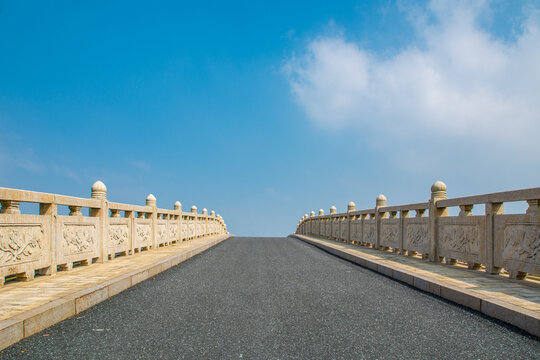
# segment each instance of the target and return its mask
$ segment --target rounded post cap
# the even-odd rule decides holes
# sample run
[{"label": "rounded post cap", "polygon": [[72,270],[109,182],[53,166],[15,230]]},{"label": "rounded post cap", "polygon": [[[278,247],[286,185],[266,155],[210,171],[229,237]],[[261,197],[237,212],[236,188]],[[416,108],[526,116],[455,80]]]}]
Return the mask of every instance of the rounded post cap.
[{"label": "rounded post cap", "polygon": [[436,181],[431,187],[431,193],[432,199],[435,198],[446,198],[446,195],[447,187],[445,183],[441,181]]},{"label": "rounded post cap", "polygon": [[447,189],[447,187],[445,183],[441,181],[436,181],[431,187],[431,192],[437,192],[446,191]]},{"label": "rounded post cap", "polygon": [[323,209],[319,209],[319,215],[324,215],[324,210]]},{"label": "rounded post cap", "polygon": [[182,205],[179,201],[176,201],[174,204],[175,211],[176,210],[181,209]]},{"label": "rounded post cap", "polygon": [[100,199],[106,199],[107,189],[104,183],[103,182],[98,180],[92,185],[91,190],[91,198]]},{"label": "rounded post cap", "polygon": [[210,216],[215,216],[215,212],[213,209],[210,214],[212,215]]},{"label": "rounded post cap", "polygon": [[315,216],[315,212],[313,211],[310,212],[310,217],[314,217]]},{"label": "rounded post cap", "polygon": [[203,214],[207,214],[208,212],[206,208],[203,208],[202,212]]},{"label": "rounded post cap", "polygon": [[98,180],[92,186],[92,191],[107,191],[107,189],[104,183],[103,182]]},{"label": "rounded post cap", "polygon": [[146,199],[146,205],[149,206],[155,206],[156,204],[156,199],[154,195],[153,194],[149,194]]},{"label": "rounded post cap", "polygon": [[337,208],[335,206],[331,206],[330,211],[331,214],[333,214],[337,212]]},{"label": "rounded post cap", "polygon": [[348,211],[353,211],[357,208],[356,207],[355,203],[351,201],[351,202],[348,203]]},{"label": "rounded post cap", "polygon": [[191,212],[194,213],[198,212],[197,211],[197,208],[194,204],[191,208]]},{"label": "rounded post cap", "polygon": [[376,205],[377,207],[386,206],[387,200],[387,198],[382,194],[380,194],[376,199]]}]

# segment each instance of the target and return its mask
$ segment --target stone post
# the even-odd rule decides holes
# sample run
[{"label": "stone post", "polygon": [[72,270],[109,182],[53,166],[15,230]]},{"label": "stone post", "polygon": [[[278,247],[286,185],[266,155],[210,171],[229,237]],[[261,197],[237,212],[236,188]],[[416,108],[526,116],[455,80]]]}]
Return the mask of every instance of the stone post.
[{"label": "stone post", "polygon": [[437,250],[438,226],[438,218],[442,216],[448,216],[448,208],[438,208],[436,205],[439,200],[447,199],[447,186],[441,181],[436,181],[431,188],[431,198],[429,202],[429,219],[428,234],[429,260],[433,262],[440,262]]},{"label": "stone post", "polygon": [[404,230],[404,219],[409,218],[410,216],[410,211],[408,210],[402,210],[400,211],[399,222],[399,250],[401,254],[406,254],[407,252],[404,248],[404,241],[405,235]]},{"label": "stone post", "polygon": [[348,232],[346,241],[347,243],[351,243],[351,234],[352,220],[352,216],[350,213],[356,210],[356,206],[354,202],[352,202],[352,201],[348,203],[347,212],[347,220],[348,220],[347,224],[348,228]]},{"label": "stone post", "polygon": [[203,221],[203,236],[207,236],[208,234],[208,212],[206,208],[203,208],[202,213],[204,217],[202,221]]},{"label": "stone post", "polygon": [[485,234],[486,238],[485,242],[486,246],[486,272],[489,274],[498,274],[503,270],[499,267],[494,266],[495,246],[495,242],[494,219],[496,215],[504,214],[504,203],[493,203],[489,202],[485,204],[485,217],[486,215],[485,223]]},{"label": "stone post", "polygon": [[157,240],[157,201],[154,195],[153,194],[149,194],[146,199],[146,206],[151,208],[150,219],[151,219],[152,239],[152,248],[155,249],[158,247]]},{"label": "stone post", "polygon": [[107,189],[104,183],[100,181],[96,181],[92,186],[91,191],[91,198],[96,199],[101,201],[101,205],[100,208],[91,208],[89,211],[89,215],[92,217],[99,217],[99,234],[98,239],[100,239],[100,258],[97,260],[100,262],[105,262],[108,260],[107,251],[107,242],[108,238],[107,229],[107,219],[109,211],[108,208],[107,193]]},{"label": "stone post", "polygon": [[328,219],[330,228],[330,234],[329,238],[332,239],[334,234],[334,222],[332,219],[332,215],[337,213],[337,210],[335,206],[331,206],[330,211],[330,215]]},{"label": "stone post", "polygon": [[197,208],[194,204],[191,208],[191,213],[193,214],[194,222],[194,237],[195,239],[198,238],[198,226],[197,228],[198,222]]},{"label": "stone post", "polygon": [[375,247],[378,251],[379,250],[381,249],[380,242],[381,230],[380,232],[381,223],[381,219],[386,217],[386,213],[381,214],[378,209],[387,205],[387,198],[382,194],[381,194],[376,198],[375,217],[375,222],[376,226],[375,233]]},{"label": "stone post", "polygon": [[177,200],[174,204],[174,209],[177,213],[177,220],[178,232],[177,241],[179,242],[183,241],[182,234],[182,204],[178,201]]},{"label": "stone post", "polygon": [[39,214],[43,216],[49,216],[49,226],[50,230],[48,233],[50,237],[50,242],[51,246],[49,250],[50,250],[51,265],[49,267],[39,270],[39,274],[44,275],[52,275],[56,274],[57,270],[56,258],[57,246],[59,246],[59,243],[57,235],[57,204],[53,203],[39,203]]}]

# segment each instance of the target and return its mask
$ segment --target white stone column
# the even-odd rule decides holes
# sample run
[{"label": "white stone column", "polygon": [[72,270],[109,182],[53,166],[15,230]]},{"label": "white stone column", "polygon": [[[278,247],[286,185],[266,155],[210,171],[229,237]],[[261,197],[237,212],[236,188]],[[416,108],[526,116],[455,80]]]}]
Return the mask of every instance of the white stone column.
[{"label": "white stone column", "polygon": [[178,232],[178,236],[177,241],[179,242],[183,241],[182,234],[182,204],[178,201],[176,201],[174,205],[174,209],[177,213],[177,220]]},{"label": "white stone column", "polygon": [[146,199],[146,206],[151,208],[150,219],[151,219],[152,239],[152,248],[155,249],[158,247],[157,240],[157,201],[154,195],[153,194],[149,194]]},{"label": "white stone column", "polygon": [[348,203],[347,212],[347,220],[348,232],[346,241],[347,243],[351,243],[351,236],[352,216],[350,213],[356,210],[356,206],[354,202],[352,202],[352,201]]},{"label": "white stone column", "polygon": [[107,230],[108,212],[107,189],[104,183],[100,181],[96,181],[92,186],[91,191],[91,198],[96,199],[101,201],[101,208],[96,208],[90,209],[89,213],[91,217],[99,217],[99,234],[98,241],[100,241],[100,258],[97,260],[100,262],[105,262],[108,260],[107,251],[107,241],[108,237]]},{"label": "white stone column", "polygon": [[436,205],[438,200],[447,199],[447,186],[441,181],[436,181],[431,188],[431,198],[429,204],[429,219],[428,234],[429,256],[429,260],[433,262],[440,262],[441,259],[439,258],[437,248],[438,226],[438,218],[442,216],[448,216],[448,208],[438,208]]},{"label": "white stone column", "polygon": [[376,198],[375,215],[375,225],[376,223],[375,232],[375,247],[377,250],[381,250],[380,240],[381,232],[380,230],[381,226],[381,219],[386,217],[386,213],[382,212],[382,216],[378,209],[387,205],[387,198],[382,194],[381,194]]}]

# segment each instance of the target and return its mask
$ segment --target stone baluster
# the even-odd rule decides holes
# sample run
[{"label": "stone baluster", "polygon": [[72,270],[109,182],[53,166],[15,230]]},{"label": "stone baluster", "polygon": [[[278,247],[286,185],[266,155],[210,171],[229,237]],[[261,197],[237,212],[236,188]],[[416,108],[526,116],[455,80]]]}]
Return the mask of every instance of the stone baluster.
[{"label": "stone baluster", "polygon": [[1,214],[19,214],[21,213],[19,207],[21,202],[19,201],[10,200],[0,201],[1,206],[0,213]]},{"label": "stone baluster", "polygon": [[69,216],[82,216],[82,207],[80,206],[69,206],[69,210],[70,210]]},{"label": "stone baluster", "polygon": [[111,218],[121,218],[121,210],[117,209],[110,209],[111,214]]}]

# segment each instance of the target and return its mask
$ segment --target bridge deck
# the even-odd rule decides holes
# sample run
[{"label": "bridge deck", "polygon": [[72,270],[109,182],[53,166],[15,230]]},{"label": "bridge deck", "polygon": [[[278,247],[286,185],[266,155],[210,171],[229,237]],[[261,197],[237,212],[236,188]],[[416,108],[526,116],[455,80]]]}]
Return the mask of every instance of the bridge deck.
[{"label": "bridge deck", "polygon": [[296,239],[288,238],[232,238],[193,258],[129,289],[81,313],[17,343],[0,353],[0,358],[30,357],[35,359],[64,358],[150,358],[297,358],[488,358],[513,359],[537,358],[540,351],[540,342],[514,328],[340,259]]},{"label": "bridge deck", "polygon": [[69,271],[58,272],[55,276],[41,276],[30,282],[15,282],[0,289],[0,350],[14,342],[40,331],[49,326],[84,310],[178,263],[224,240],[229,235],[222,235],[188,241],[138,253],[133,256],[120,257],[110,262],[88,266],[82,266]]},{"label": "bridge deck", "polygon": [[334,254],[409,284],[423,290],[445,298],[521,328],[536,336],[540,336],[540,283],[536,281],[527,281],[510,279],[499,275],[489,275],[482,271],[469,270],[463,267],[435,263],[390,252],[380,251],[370,248],[304,235],[293,235],[311,244],[322,248]]}]

